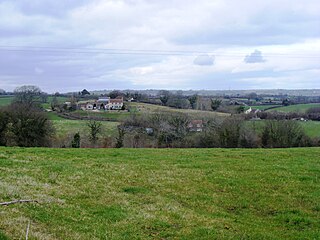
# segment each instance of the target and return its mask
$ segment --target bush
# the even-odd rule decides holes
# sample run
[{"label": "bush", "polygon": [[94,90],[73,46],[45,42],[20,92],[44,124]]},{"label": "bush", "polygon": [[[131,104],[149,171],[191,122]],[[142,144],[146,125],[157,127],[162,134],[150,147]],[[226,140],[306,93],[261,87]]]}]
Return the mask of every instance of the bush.
[{"label": "bush", "polygon": [[29,104],[15,103],[8,107],[1,113],[7,115],[7,123],[3,132],[4,132],[4,141],[6,146],[34,147],[41,147],[50,146],[51,142],[51,138],[54,134],[54,130],[52,125],[45,114],[32,106],[31,107]]},{"label": "bush", "polygon": [[230,148],[235,148],[239,147],[240,139],[240,131],[242,122],[240,119],[234,118],[228,118],[222,123],[218,131],[219,141],[221,147]]},{"label": "bush", "polygon": [[5,132],[8,124],[9,118],[8,120],[8,116],[6,112],[2,110],[0,110],[0,146],[4,146],[6,142],[5,136]]},{"label": "bush", "polygon": [[80,136],[79,132],[75,134],[71,143],[71,147],[74,148],[80,148],[80,138],[81,140]]},{"label": "bush", "polygon": [[285,120],[277,121],[273,121],[269,120],[271,121],[267,121],[263,129],[262,136],[261,138],[263,147],[277,148],[296,147],[310,146],[311,142],[304,132],[301,126],[298,122]]}]

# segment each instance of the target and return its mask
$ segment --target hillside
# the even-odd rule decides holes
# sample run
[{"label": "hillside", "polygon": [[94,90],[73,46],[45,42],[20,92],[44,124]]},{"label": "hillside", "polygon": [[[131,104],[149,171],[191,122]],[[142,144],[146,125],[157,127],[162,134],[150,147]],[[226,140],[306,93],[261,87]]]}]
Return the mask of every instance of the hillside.
[{"label": "hillside", "polygon": [[320,163],[316,156],[320,155],[320,148],[304,149],[257,149],[251,150],[229,149],[49,149],[0,148],[0,202],[16,199],[33,199],[40,202],[0,206],[0,239],[15,239],[24,238],[27,225],[31,221],[29,239],[222,239],[318,239],[320,231],[320,186],[319,181]]},{"label": "hillside", "polygon": [[189,109],[178,109],[165,106],[155,105],[154,104],[140,103],[133,102],[131,103],[127,103],[125,104],[129,105],[127,106],[137,110],[138,112],[145,113],[163,112],[166,113],[184,113],[194,118],[209,117],[223,117],[228,116],[231,114],[221,113],[222,112],[205,111]]}]

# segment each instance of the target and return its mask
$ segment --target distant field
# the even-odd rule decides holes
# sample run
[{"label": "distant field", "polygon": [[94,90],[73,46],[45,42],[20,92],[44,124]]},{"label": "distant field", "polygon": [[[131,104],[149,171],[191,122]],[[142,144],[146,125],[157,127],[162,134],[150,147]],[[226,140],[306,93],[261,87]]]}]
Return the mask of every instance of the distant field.
[{"label": "distant field", "polygon": [[13,100],[13,97],[12,96],[8,97],[2,97],[1,95],[0,100],[0,108],[2,106],[6,106],[10,104]]},{"label": "distant field", "polygon": [[[320,137],[320,122],[316,121],[309,121],[305,122],[299,121],[299,123],[303,128],[304,129],[306,134],[310,137]],[[265,121],[261,120],[263,121],[248,121],[247,124],[255,129],[260,133],[265,123]]]},{"label": "distant field", "polygon": [[[67,136],[65,135],[70,134],[72,135],[78,132],[82,135],[87,135],[89,131],[89,129],[87,125],[87,121],[81,120],[70,120],[64,119],[62,120],[53,120],[52,123],[56,130],[56,134],[59,136]],[[109,122],[103,121],[101,122],[103,130],[103,135],[111,135],[116,133],[118,123],[114,122]]]},{"label": "distant field", "polygon": [[[0,106],[6,106],[8,105],[13,101],[14,97],[12,96],[8,97],[4,97],[0,96]],[[43,103],[42,106],[42,107],[46,109],[50,109],[51,108],[51,104],[53,97],[48,97],[48,99],[47,103]],[[64,97],[57,97],[57,99],[59,103],[63,103],[63,102],[67,101],[68,98]]]},{"label": "distant field", "polygon": [[222,117],[230,115],[228,114],[216,112],[204,111],[188,109],[177,109],[164,106],[142,103],[124,103],[130,110],[130,112],[124,111],[88,111],[78,110],[72,113],[75,115],[84,116],[92,116],[101,117],[107,119],[111,121],[121,121],[131,116],[133,113],[139,115],[144,114],[148,114],[157,112],[170,113],[183,113],[188,114],[191,118],[214,117]]},{"label": "distant field", "polygon": [[318,121],[319,122],[313,121],[309,121],[307,122],[301,122],[301,123],[303,127],[306,132],[307,135],[311,137],[319,137],[320,139],[320,122]]},{"label": "distant field", "polygon": [[[249,107],[251,107],[251,108],[256,109],[263,110],[273,107],[282,106],[280,105],[254,105]],[[245,109],[249,109],[250,108],[248,107]]]},{"label": "distant field", "polygon": [[311,104],[301,104],[286,106],[281,107],[273,109],[268,110],[266,111],[271,111],[288,112],[297,112],[304,113],[309,109],[315,107],[320,107],[320,103],[313,103]]},{"label": "distant field", "polygon": [[29,239],[191,239],[320,239],[320,164],[319,160],[320,148],[288,149],[111,149],[68,149],[0,148],[0,202],[16,199],[34,199],[40,203],[15,204],[4,207],[0,206],[0,239],[25,239],[26,228],[30,220]]},{"label": "distant field", "polygon": [[120,121],[125,119],[129,117],[131,114],[130,112],[122,111],[88,111],[78,110],[71,113],[81,116],[94,116],[108,119],[112,121]]},{"label": "distant field", "polygon": [[[53,98],[51,95],[50,97],[48,97],[47,103],[43,103],[42,106],[44,109],[51,109],[51,105]],[[57,100],[59,104],[61,104],[67,101],[68,101],[69,98],[63,97],[59,97],[61,96],[57,97]]]},{"label": "distant field", "polygon": [[185,113],[189,115],[194,118],[199,118],[207,116],[211,117],[215,117],[217,116],[222,117],[229,116],[229,114],[217,112],[188,109],[178,109],[165,106],[156,105],[143,103],[137,103],[133,102],[131,103],[127,103],[128,106],[132,108],[137,110],[138,112],[145,113],[161,112],[165,112],[174,113],[172,112],[181,113]]}]

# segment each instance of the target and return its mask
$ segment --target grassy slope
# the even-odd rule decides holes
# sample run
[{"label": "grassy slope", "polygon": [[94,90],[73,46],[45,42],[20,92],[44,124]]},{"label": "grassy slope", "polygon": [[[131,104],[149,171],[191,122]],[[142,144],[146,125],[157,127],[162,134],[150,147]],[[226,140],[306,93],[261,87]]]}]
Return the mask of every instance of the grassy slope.
[{"label": "grassy slope", "polygon": [[286,106],[273,109],[272,109],[266,111],[271,111],[288,112],[299,112],[304,113],[309,109],[315,107],[320,107],[320,104],[318,103],[313,103],[311,104],[301,104]]},{"label": "grassy slope", "polygon": [[17,239],[24,236],[27,223],[31,219],[30,239],[222,239],[318,239],[320,235],[320,164],[319,160],[320,148],[306,149],[241,150],[235,149],[81,149],[38,149],[0,148],[0,201],[15,199],[38,199],[40,204],[22,204],[0,207],[0,231],[13,239]]},{"label": "grassy slope", "polygon": [[229,116],[229,114],[222,113],[218,112],[206,111],[197,110],[187,109],[177,109],[164,106],[150,104],[142,103],[138,103],[132,102],[134,103],[126,103],[129,107],[134,108],[138,110],[138,112],[144,113],[161,112],[166,112],[173,113],[171,112],[185,113],[189,114],[192,117],[211,116],[220,116],[224,117],[225,116]]}]

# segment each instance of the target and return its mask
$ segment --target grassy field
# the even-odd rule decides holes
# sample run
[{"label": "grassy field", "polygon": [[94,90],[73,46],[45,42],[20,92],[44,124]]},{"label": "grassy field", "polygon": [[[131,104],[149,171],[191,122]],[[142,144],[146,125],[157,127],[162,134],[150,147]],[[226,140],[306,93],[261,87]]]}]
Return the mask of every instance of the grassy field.
[{"label": "grassy field", "polygon": [[79,116],[93,116],[98,117],[105,118],[111,121],[119,121],[123,120],[127,118],[131,115],[131,113],[126,111],[88,111],[79,110],[72,112],[72,113]]},{"label": "grassy field", "polygon": [[[44,109],[51,109],[51,104],[53,100],[53,97],[51,96],[49,96],[47,100],[47,103],[43,103],[41,104]],[[59,97],[61,96],[57,97],[57,101],[60,105],[61,104],[69,100],[69,98],[65,97]]]},{"label": "grassy field", "polygon": [[319,148],[305,149],[255,149],[251,150],[227,149],[46,149],[0,148],[0,202],[15,199],[34,199],[40,203],[31,203],[0,206],[0,239],[24,239],[26,228],[30,220],[31,225],[29,233],[29,239],[258,239],[320,239],[320,175]]},{"label": "grassy field", "polygon": [[1,96],[0,99],[0,108],[2,106],[6,106],[10,104],[13,100],[13,97],[11,96],[7,97],[6,95],[5,97]]},{"label": "grassy field", "polygon": [[313,121],[309,121],[307,122],[301,122],[302,125],[307,135],[311,137],[319,137],[320,139],[320,122]]},{"label": "grassy field", "polygon": [[313,103],[311,104],[301,104],[286,106],[281,107],[273,109],[268,110],[266,111],[271,111],[288,112],[299,112],[304,113],[309,109],[315,107],[320,107],[320,103]]},{"label": "grassy field", "polygon": [[217,112],[188,109],[178,109],[165,106],[156,105],[143,103],[137,103],[134,102],[130,103],[126,103],[128,107],[133,109],[143,114],[144,113],[164,112],[167,113],[185,113],[189,115],[194,118],[199,118],[208,116],[209,117],[214,117],[218,116],[222,117],[229,116],[229,114]]},{"label": "grassy field", "polygon": [[[68,120],[65,119],[61,120],[54,120],[52,121],[54,128],[55,126],[57,136],[63,137],[69,134],[73,135],[78,132],[82,135],[86,135],[89,131],[89,129],[87,125],[87,121],[79,120]],[[103,121],[101,122],[103,131],[103,135],[112,135],[116,133],[117,131],[117,125],[120,123],[114,122],[109,122]]]},{"label": "grassy field", "polygon": [[[6,106],[8,105],[13,101],[14,97],[12,96],[6,97],[8,96],[1,96],[0,99],[0,106]],[[44,103],[43,102],[42,107],[46,109],[50,109],[51,108],[51,104],[53,97],[49,96],[51,97],[48,97],[47,103]],[[64,97],[57,97],[57,101],[60,103],[62,103],[68,100],[68,98]]]},{"label": "grassy field", "polygon": [[249,107],[246,107],[246,110],[250,108],[251,107],[253,109],[265,110],[269,108],[278,106],[280,105],[253,105]]}]

